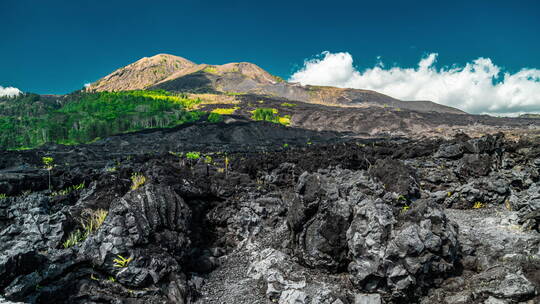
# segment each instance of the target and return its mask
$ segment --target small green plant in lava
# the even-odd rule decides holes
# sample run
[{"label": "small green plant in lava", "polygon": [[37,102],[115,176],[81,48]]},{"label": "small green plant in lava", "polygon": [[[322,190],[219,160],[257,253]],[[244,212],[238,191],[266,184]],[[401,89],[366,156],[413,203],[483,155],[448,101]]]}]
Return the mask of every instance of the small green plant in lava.
[{"label": "small green plant in lava", "polygon": [[146,181],[146,177],[140,173],[132,173],[131,178],[132,184],[131,189],[134,190],[135,190],[142,186]]},{"label": "small green plant in lava", "polygon": [[54,159],[51,157],[44,157],[43,156],[42,161],[44,167],[48,172],[48,180],[49,190],[51,190],[51,171],[54,167]]},{"label": "small green plant in lava", "polygon": [[71,193],[71,192],[79,190],[84,189],[85,185],[84,181],[83,183],[77,185],[73,185],[67,188],[57,191],[52,192],[50,196],[67,195]]},{"label": "small green plant in lava", "polygon": [[120,255],[117,255],[117,258],[113,259],[114,265],[112,266],[119,268],[123,268],[127,267],[132,260],[132,258],[131,257],[126,259],[126,258]]},{"label": "small green plant in lava", "polygon": [[93,233],[99,229],[105,220],[109,212],[101,208],[96,210],[86,210],[87,217],[79,222],[81,223],[82,229],[77,229],[70,234],[63,244],[63,248],[68,248],[72,247],[85,240]]},{"label": "small green plant in lava", "polygon": [[472,208],[475,209],[480,209],[485,207],[485,204],[481,202],[475,202],[475,203]]},{"label": "small green plant in lava", "polygon": [[186,158],[190,160],[196,160],[200,159],[201,156],[199,152],[187,152],[186,154]]},{"label": "small green plant in lava", "polygon": [[209,114],[207,121],[211,123],[218,123],[223,121],[223,118],[221,114],[215,113],[213,112]]}]

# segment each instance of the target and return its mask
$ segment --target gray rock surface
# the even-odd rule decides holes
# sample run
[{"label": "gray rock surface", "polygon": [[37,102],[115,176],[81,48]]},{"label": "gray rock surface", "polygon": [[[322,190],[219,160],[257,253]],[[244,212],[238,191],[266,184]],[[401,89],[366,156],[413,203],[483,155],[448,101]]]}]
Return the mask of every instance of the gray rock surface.
[{"label": "gray rock surface", "polygon": [[[526,304],[540,302],[540,234],[538,230],[540,190],[540,143],[505,141],[499,136],[472,139],[461,136],[449,141],[412,141],[405,139],[302,147],[271,152],[227,154],[228,165],[225,171],[225,154],[211,151],[212,163],[200,159],[182,163],[177,154],[143,155],[135,153],[119,160],[111,160],[90,146],[72,147],[69,153],[60,146],[50,147],[49,153],[61,163],[71,162],[77,165],[55,167],[52,178],[55,195],[47,189],[36,151],[0,152],[4,157],[16,157],[13,167],[3,169],[10,160],[0,159],[0,189],[10,190],[0,198],[0,301],[32,303],[128,303],[257,304],[280,303],[335,304],[373,303],[382,304],[417,303]],[[100,210],[106,212],[105,220],[69,247],[63,243],[77,231],[85,231],[86,218]],[[145,175],[146,181],[137,189],[131,189],[133,172]],[[58,194],[61,190],[84,182],[87,187]]]}]

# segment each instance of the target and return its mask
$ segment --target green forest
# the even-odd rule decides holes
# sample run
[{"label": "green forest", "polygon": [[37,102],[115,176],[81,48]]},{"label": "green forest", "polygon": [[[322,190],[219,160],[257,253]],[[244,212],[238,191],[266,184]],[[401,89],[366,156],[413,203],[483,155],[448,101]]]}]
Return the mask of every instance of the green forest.
[{"label": "green forest", "polygon": [[174,94],[161,90],[155,91],[137,90],[135,91],[109,92],[89,93],[77,92],[64,96],[44,96],[28,93],[22,94],[16,97],[0,97],[0,149],[17,149],[32,148],[48,142],[63,144],[72,144],[87,143],[110,135],[141,130],[149,128],[165,128],[199,120],[204,113],[191,110],[195,104],[202,102],[198,99],[191,99],[185,94]]}]

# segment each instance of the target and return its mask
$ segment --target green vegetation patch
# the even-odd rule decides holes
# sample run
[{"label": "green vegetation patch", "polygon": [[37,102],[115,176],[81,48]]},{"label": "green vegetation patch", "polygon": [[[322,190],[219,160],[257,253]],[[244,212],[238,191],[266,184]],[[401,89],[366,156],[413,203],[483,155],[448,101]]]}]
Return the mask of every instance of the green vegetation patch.
[{"label": "green vegetation patch", "polygon": [[132,182],[131,189],[134,190],[135,190],[141,187],[146,181],[146,177],[140,173],[132,173],[131,178]]},{"label": "green vegetation patch", "polygon": [[248,94],[245,92],[226,92],[225,94],[229,96],[238,96]]},{"label": "green vegetation patch", "polygon": [[235,111],[239,109],[239,107],[235,107],[231,108],[217,108],[212,110],[211,112],[223,115],[230,115],[234,113]]},{"label": "green vegetation patch", "polygon": [[278,115],[278,110],[273,108],[259,108],[251,112],[253,114],[251,118],[254,120],[261,121],[267,121],[269,122],[278,123],[286,126],[290,125],[290,119],[291,117],[289,115],[281,116]]},{"label": "green vegetation patch", "polygon": [[297,106],[297,104],[284,102],[284,103],[281,104],[281,106],[286,107],[293,107]]},{"label": "green vegetation patch", "polygon": [[62,98],[60,103],[56,101],[50,102],[42,99],[39,95],[31,94],[23,94],[13,98],[4,97],[0,98],[0,149],[21,149],[32,148],[48,142],[53,142],[61,144],[73,144],[88,143],[98,138],[102,138],[115,134],[137,131],[150,128],[164,128],[173,127],[184,123],[197,121],[204,113],[197,111],[190,111],[202,100],[189,98],[186,94],[175,94],[162,90],[153,91],[147,90],[137,90],[133,91],[88,93],[82,92],[75,93]]},{"label": "green vegetation patch", "polygon": [[218,123],[223,121],[223,118],[221,114],[216,113],[212,112],[213,113],[210,113],[207,120],[211,123]]},{"label": "green vegetation patch", "polygon": [[92,234],[99,229],[99,228],[103,223],[108,215],[108,211],[101,209],[95,210],[85,210],[85,218],[81,219],[80,222],[82,229],[78,229],[72,232],[64,242],[63,245],[64,248],[68,248],[72,247],[85,240]]},{"label": "green vegetation patch", "polygon": [[196,160],[200,159],[201,155],[199,152],[187,152],[186,154],[186,158],[192,160]]},{"label": "green vegetation patch", "polygon": [[84,181],[83,183],[77,185],[73,185],[64,189],[57,191],[52,192],[51,195],[52,196],[67,195],[74,191],[76,191],[84,189],[85,185]]},{"label": "green vegetation patch", "polygon": [[212,74],[218,75],[219,73],[215,67],[208,66],[204,68],[203,71],[204,72]]}]

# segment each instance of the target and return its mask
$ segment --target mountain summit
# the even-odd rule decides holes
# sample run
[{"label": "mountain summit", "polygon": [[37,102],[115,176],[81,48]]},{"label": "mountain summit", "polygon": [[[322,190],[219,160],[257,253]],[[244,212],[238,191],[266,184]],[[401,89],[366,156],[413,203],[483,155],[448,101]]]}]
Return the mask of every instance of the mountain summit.
[{"label": "mountain summit", "polygon": [[197,64],[181,57],[165,54],[160,54],[152,57],[146,57],[117,70],[92,84],[85,89],[90,92],[134,90],[139,89],[162,89],[174,92],[247,93],[284,98],[288,100],[344,107],[366,107],[373,106],[406,109],[423,112],[431,112],[463,114],[461,110],[427,101],[402,101],[374,91],[318,86],[305,86],[295,83],[289,83],[279,77],[272,75],[258,66],[249,62],[231,63],[220,65]]},{"label": "mountain summit", "polygon": [[155,84],[180,71],[183,71],[196,66],[196,64],[184,58],[167,54],[159,54],[151,57],[145,57],[131,64],[116,70],[110,74],[92,84],[85,89],[88,91],[94,92],[99,91],[115,91],[143,89]]}]

